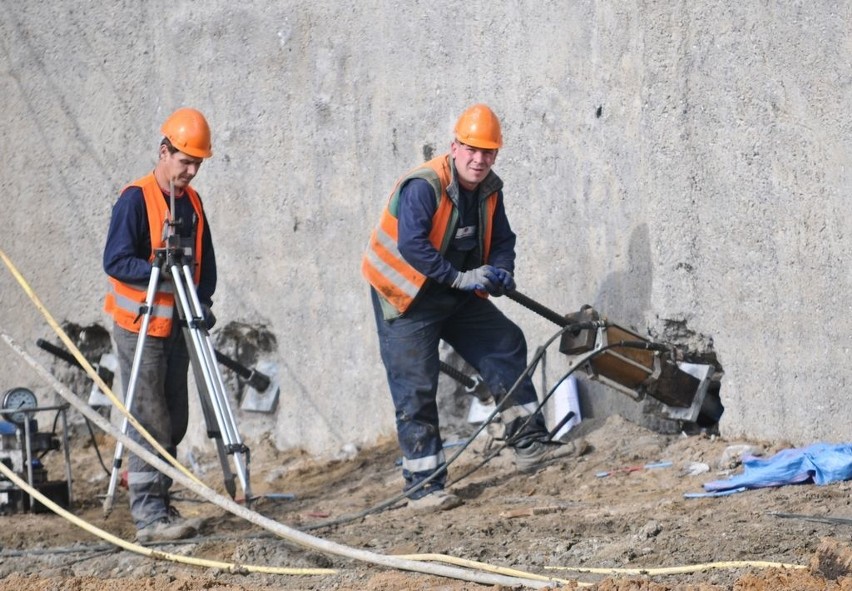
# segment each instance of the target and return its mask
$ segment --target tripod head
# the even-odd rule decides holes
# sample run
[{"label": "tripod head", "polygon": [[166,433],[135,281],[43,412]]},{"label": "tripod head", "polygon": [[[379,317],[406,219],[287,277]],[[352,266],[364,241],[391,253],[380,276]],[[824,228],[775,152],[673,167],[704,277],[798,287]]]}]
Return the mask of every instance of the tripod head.
[{"label": "tripod head", "polygon": [[155,251],[157,265],[167,270],[175,265],[181,267],[185,264],[191,264],[193,259],[193,238],[184,238],[178,230],[183,227],[184,222],[182,218],[175,218],[175,192],[174,179],[170,179],[169,184],[170,201],[168,218],[164,221],[162,233],[162,240],[165,246]]}]

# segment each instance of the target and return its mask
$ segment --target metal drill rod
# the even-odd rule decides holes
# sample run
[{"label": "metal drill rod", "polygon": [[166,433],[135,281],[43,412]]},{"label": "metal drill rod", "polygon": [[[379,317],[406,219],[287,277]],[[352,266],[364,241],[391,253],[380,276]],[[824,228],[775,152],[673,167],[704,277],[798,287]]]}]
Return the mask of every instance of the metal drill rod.
[{"label": "metal drill rod", "polygon": [[37,346],[43,349],[66,362],[71,365],[80,368],[84,366],[69,352],[43,339],[39,338],[36,342]]},{"label": "metal drill rod", "polygon": [[469,391],[475,389],[478,384],[476,380],[468,376],[456,368],[443,361],[440,361],[440,371],[441,371],[461,384]]},{"label": "metal drill rod", "polygon": [[513,300],[534,312],[556,324],[562,328],[571,327],[571,332],[576,334],[581,330],[589,329],[594,330],[609,325],[605,319],[595,320],[584,320],[580,321],[572,320],[565,316],[560,315],[556,312],[527,296],[515,290],[504,294],[509,298]]},{"label": "metal drill rod", "polygon": [[439,370],[447,375],[462,385],[467,393],[473,395],[484,403],[493,402],[493,397],[490,391],[479,374],[469,376],[456,368],[441,360]]},{"label": "metal drill rod", "polygon": [[269,377],[258,370],[249,368],[243,365],[216,349],[215,354],[217,360],[228,368],[236,372],[240,377],[244,379],[249,386],[260,392],[264,392],[269,386],[271,382]]},{"label": "metal drill rod", "polygon": [[520,304],[563,328],[570,324],[568,319],[516,290],[506,292],[505,296]]},{"label": "metal drill rod", "polygon": [[[37,346],[50,353],[71,365],[81,370],[85,371],[81,363],[69,352],[43,339],[39,338],[36,342]],[[97,363],[94,367],[100,377],[107,385],[111,386],[115,377],[113,371]]]},{"label": "metal drill rod", "polygon": [[[247,367],[216,349],[215,352],[216,358],[221,364],[237,373],[248,385],[260,392],[264,392],[269,386],[271,382],[270,377],[256,369]],[[79,361],[69,352],[39,337],[36,342],[37,346],[75,367],[83,369]],[[96,368],[107,383],[113,378],[113,372],[104,367],[98,366]]]}]

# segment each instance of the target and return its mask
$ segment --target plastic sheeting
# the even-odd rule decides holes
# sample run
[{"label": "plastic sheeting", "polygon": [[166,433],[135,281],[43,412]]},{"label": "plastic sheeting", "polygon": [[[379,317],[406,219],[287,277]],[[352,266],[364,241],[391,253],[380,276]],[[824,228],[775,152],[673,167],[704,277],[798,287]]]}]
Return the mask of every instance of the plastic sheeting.
[{"label": "plastic sheeting", "polygon": [[704,489],[708,491],[722,491],[734,489],[750,489],[811,482],[820,485],[852,479],[852,443],[838,444],[816,443],[806,447],[783,450],[769,458],[746,457],[743,461],[744,472],[728,479],[715,481],[704,484]]}]

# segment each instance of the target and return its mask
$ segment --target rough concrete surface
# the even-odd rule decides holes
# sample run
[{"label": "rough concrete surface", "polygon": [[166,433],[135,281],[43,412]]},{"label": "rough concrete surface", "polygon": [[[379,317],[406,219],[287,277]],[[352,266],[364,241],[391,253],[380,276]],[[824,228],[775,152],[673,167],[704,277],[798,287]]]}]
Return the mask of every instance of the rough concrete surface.
[{"label": "rough concrete surface", "polygon": [[[107,282],[99,264],[112,202],[124,184],[152,169],[162,120],[184,104],[202,109],[213,127],[214,153],[195,181],[211,220],[221,276],[214,307],[220,323],[213,336],[233,325],[271,333],[270,350],[254,351],[254,359],[277,363],[283,393],[275,415],[238,415],[249,440],[271,433],[276,446],[326,454],[393,434],[393,413],[378,353],[360,255],[395,177],[449,145],[451,125],[464,107],[477,100],[489,103],[503,120],[505,144],[495,167],[506,183],[506,206],[518,237],[518,289],[564,314],[588,303],[639,333],[714,353],[723,370],[721,434],[797,444],[847,438],[852,406],[848,403],[850,311],[850,143],[852,139],[852,10],[848,3],[610,2],[265,2],[17,2],[2,0],[0,4],[0,162],[0,244],[59,323],[84,327],[111,327],[100,307]],[[49,365],[57,362],[34,347],[37,338],[59,341],[10,273],[0,268],[0,327]],[[27,385],[51,401],[49,389],[8,350],[0,356],[1,389]],[[557,327],[505,298],[498,304],[526,330],[531,351],[544,343]],[[548,358],[551,384],[565,365],[555,351]],[[620,394],[593,388],[599,395],[633,405]],[[189,442],[205,446],[199,426]]]}]

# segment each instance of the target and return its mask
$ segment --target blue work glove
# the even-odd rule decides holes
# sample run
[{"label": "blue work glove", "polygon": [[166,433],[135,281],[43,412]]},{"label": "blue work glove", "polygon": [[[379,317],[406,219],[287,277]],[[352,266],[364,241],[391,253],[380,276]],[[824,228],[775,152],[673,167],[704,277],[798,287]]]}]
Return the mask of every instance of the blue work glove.
[{"label": "blue work glove", "polygon": [[497,296],[501,296],[508,292],[514,291],[516,289],[516,285],[512,273],[504,269],[497,269],[498,284],[494,290],[489,292],[493,295]]},{"label": "blue work glove", "polygon": [[484,265],[480,267],[472,270],[460,272],[452,283],[452,287],[463,291],[484,290],[490,292],[495,289],[499,282],[497,273],[497,269],[489,265]]}]

